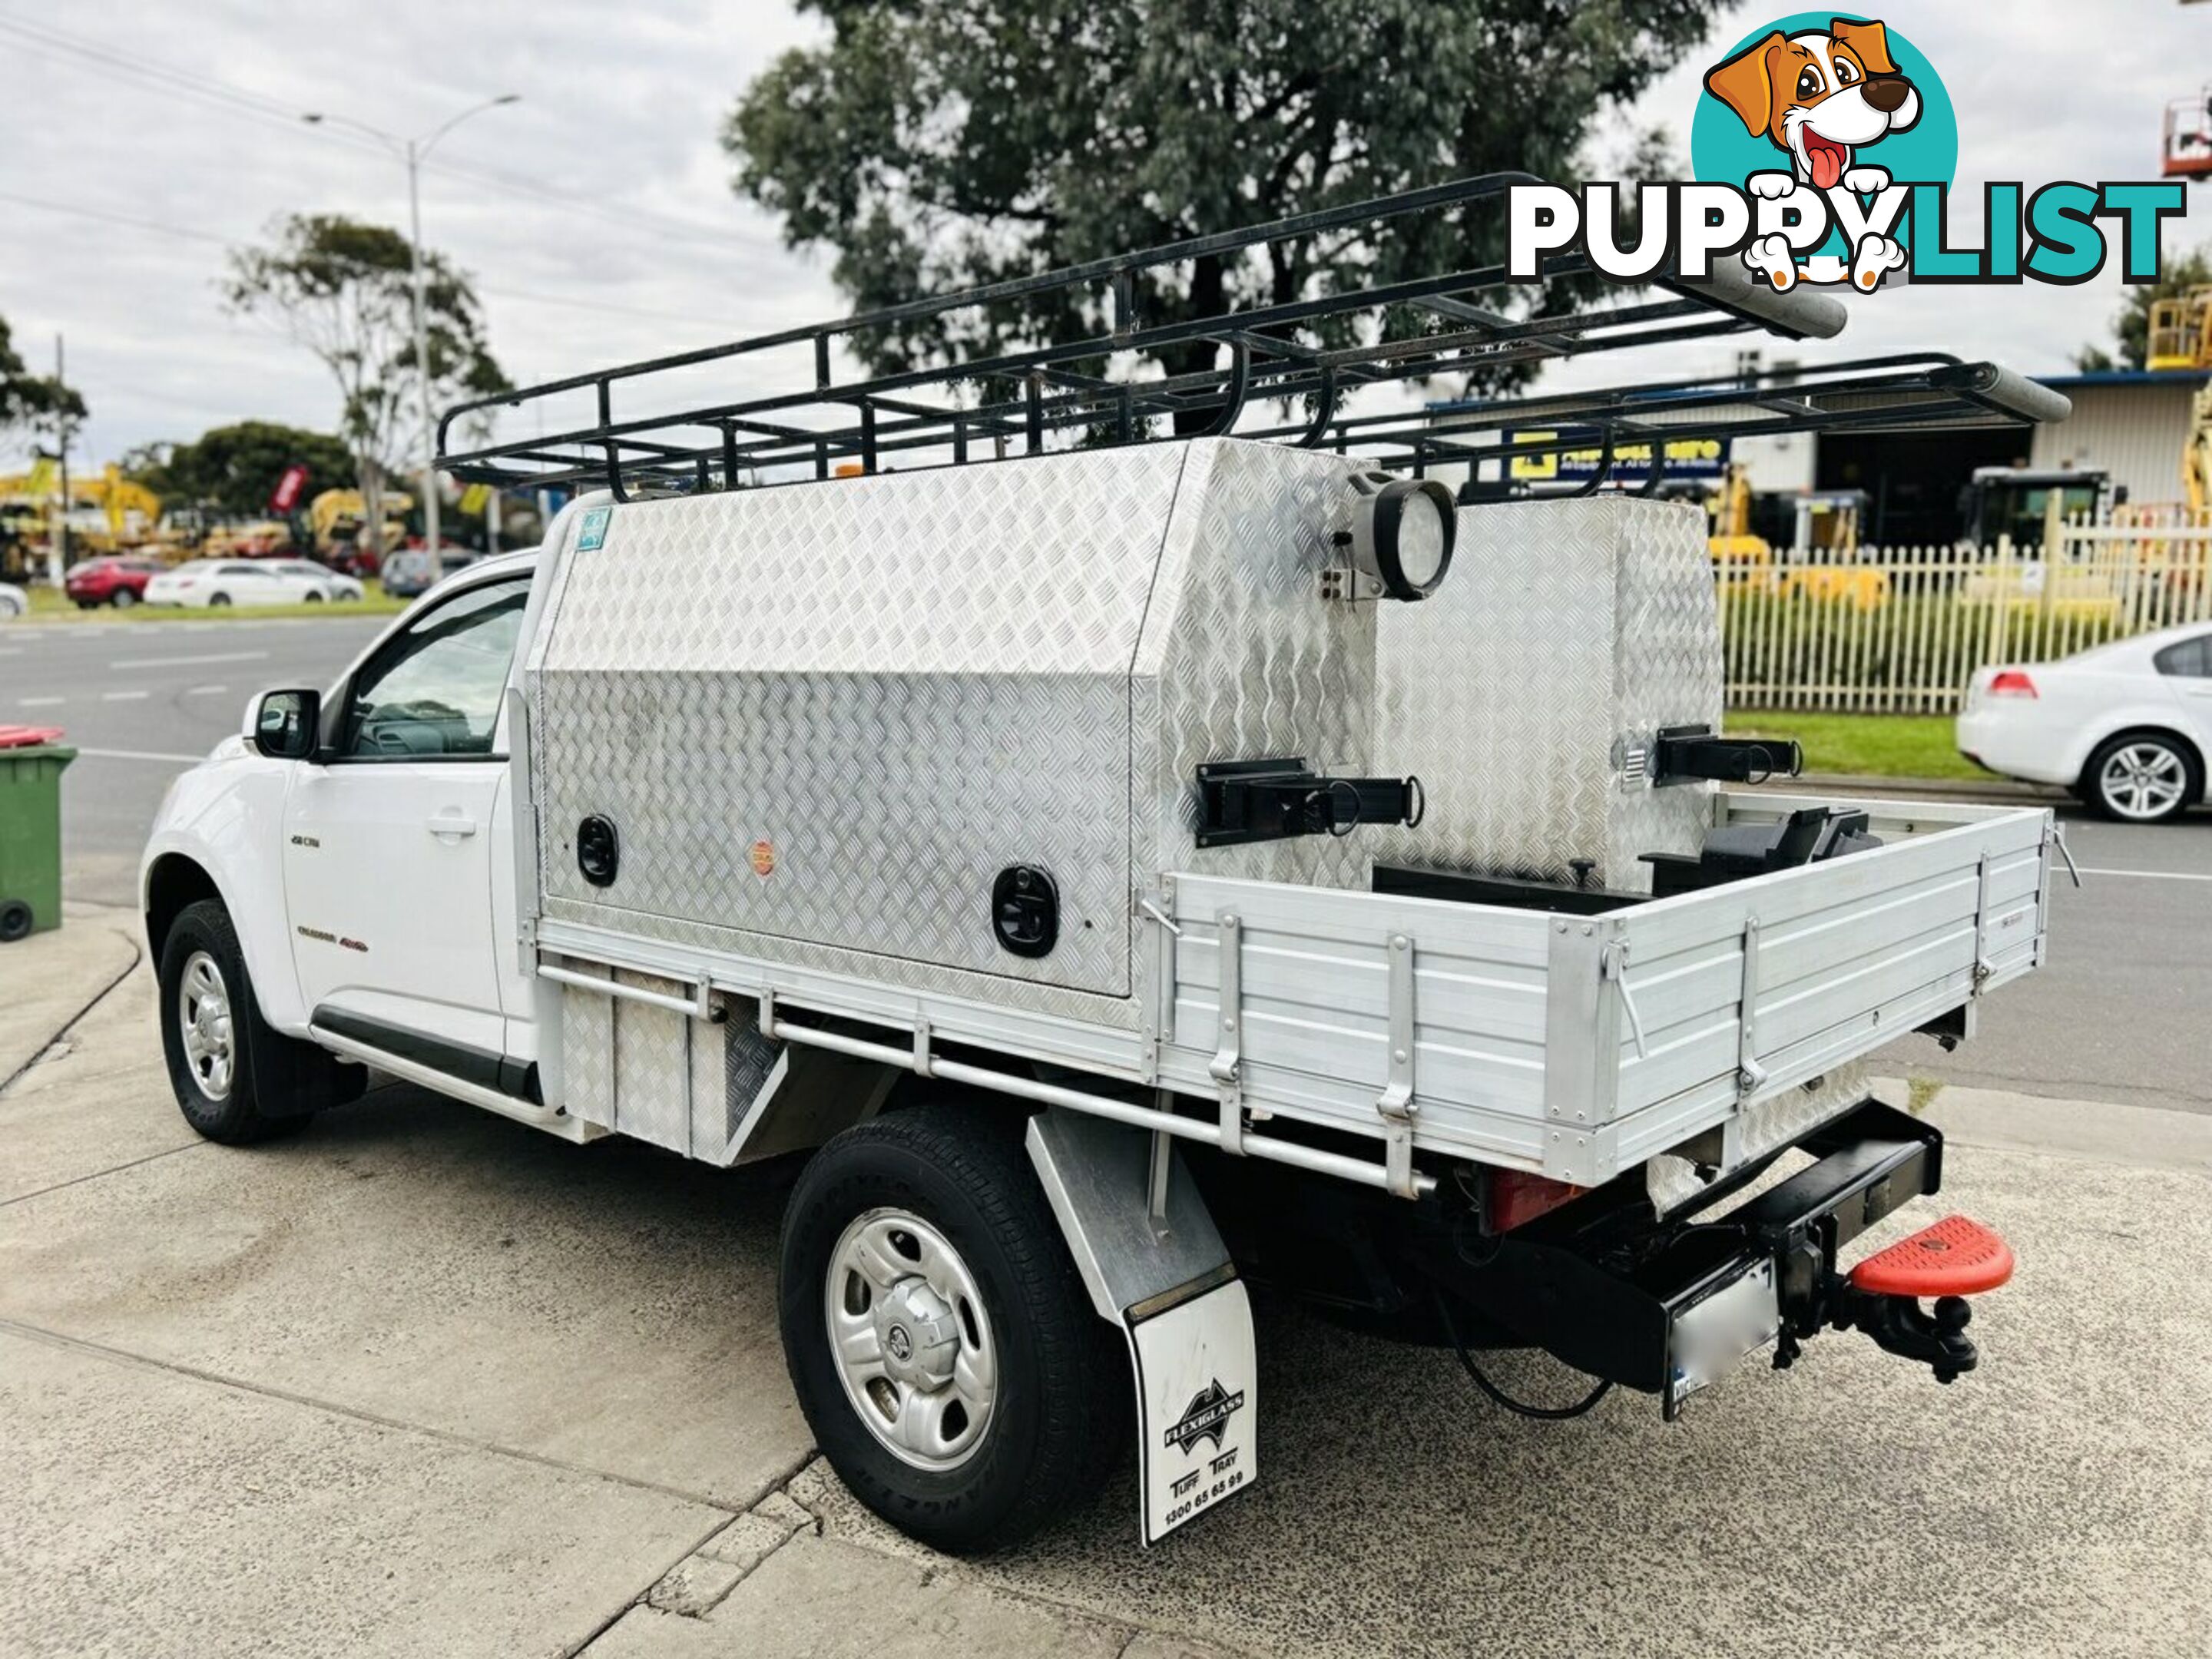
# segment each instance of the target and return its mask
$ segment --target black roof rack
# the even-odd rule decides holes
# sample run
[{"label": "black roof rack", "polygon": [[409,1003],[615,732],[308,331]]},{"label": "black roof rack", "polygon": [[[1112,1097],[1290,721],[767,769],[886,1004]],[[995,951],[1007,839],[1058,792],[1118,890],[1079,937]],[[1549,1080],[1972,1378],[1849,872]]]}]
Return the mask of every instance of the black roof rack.
[{"label": "black roof rack", "polygon": [[[1504,192],[1533,175],[1500,173],[1271,222],[866,313],[597,371],[454,406],[439,422],[440,466],[462,478],[514,488],[602,484],[624,501],[635,491],[688,491],[967,462],[1062,447],[1223,434],[1356,453],[1415,473],[1441,463],[1545,451],[1529,428],[1571,422],[1579,434],[1558,448],[1648,438],[1744,434],[1845,425],[1947,424],[2063,417],[2065,400],[2000,368],[1932,354],[1704,382],[1670,382],[1353,416],[1344,400],[1361,386],[1474,374],[1505,365],[1729,335],[1756,327],[1789,337],[1832,337],[1845,318],[1837,301],[1802,289],[1779,295],[1727,264],[1707,283],[1668,281],[1595,308],[1550,314],[1510,295],[1593,274],[1580,253],[1548,258],[1538,283],[1511,283],[1494,263],[1148,326],[1138,313],[1142,277],[1159,270],[1413,216],[1455,216],[1460,246],[1502,246]],[[842,377],[835,348],[841,338],[1043,297],[1097,319],[1102,332],[1073,342],[898,374]],[[763,377],[799,368],[800,383],[693,401],[697,372],[740,358]],[[457,422],[535,407],[542,434],[450,450]],[[1167,374],[1155,353],[1206,341],[1216,344],[1212,368]],[[1382,325],[1392,307],[1413,307],[1424,332]],[[1297,409],[1297,418],[1266,424],[1267,404]]]}]

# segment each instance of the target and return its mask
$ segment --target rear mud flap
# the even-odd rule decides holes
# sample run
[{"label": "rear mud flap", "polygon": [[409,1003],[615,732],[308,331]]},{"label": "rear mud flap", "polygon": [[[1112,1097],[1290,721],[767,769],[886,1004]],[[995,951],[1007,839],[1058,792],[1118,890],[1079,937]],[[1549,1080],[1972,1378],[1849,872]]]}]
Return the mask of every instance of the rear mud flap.
[{"label": "rear mud flap", "polygon": [[1140,1480],[1140,1536],[1146,1546],[1256,1481],[1257,1366],[1249,1296],[1189,1176],[1166,1138],[1054,1107],[1030,1120],[1026,1147],[1098,1314],[1123,1332],[1130,1348],[1136,1396]]},{"label": "rear mud flap", "polygon": [[1250,1484],[1256,1474],[1255,1425],[1256,1420],[1255,1356],[1248,1293],[1243,1282],[1232,1276],[1140,1321],[1124,1315],[1134,1364],[1139,1411],[1143,1540],[1148,1547],[1185,1522]]}]

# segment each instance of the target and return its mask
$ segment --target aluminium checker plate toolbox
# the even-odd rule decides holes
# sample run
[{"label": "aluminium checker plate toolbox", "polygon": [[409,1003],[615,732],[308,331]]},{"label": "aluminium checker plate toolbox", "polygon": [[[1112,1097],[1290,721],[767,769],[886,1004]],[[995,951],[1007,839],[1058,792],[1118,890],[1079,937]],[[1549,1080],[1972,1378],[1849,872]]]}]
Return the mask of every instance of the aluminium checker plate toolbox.
[{"label": "aluminium checker plate toolbox", "polygon": [[1567,882],[1572,859],[1589,858],[1596,886],[1649,893],[1652,883],[1644,852],[1695,854],[1711,820],[1711,783],[1698,780],[1653,787],[1648,768],[1656,732],[1669,726],[1722,726],[1723,682],[1716,594],[1704,513],[1694,505],[1613,494],[1461,507],[1453,572],[1434,595],[1419,604],[1384,605],[1378,618],[1378,771],[1420,775],[1431,811],[1419,828],[1380,830],[1371,843],[1377,860],[1497,876]]},{"label": "aluminium checker plate toolbox", "polygon": [[[1109,1025],[1132,1025],[1135,896],[1166,868],[1358,888],[1369,878],[1364,848],[1322,836],[1200,851],[1194,844],[1196,765],[1225,757],[1304,756],[1345,772],[1364,770],[1373,725],[1375,607],[1324,601],[1331,533],[1350,522],[1357,462],[1262,444],[1216,441],[1051,456],[980,468],[799,484],[616,507],[602,547],[560,556],[526,665],[543,916],[685,948],[744,953]],[[1000,948],[990,927],[993,879],[1015,864],[1044,868],[1059,884],[1061,939],[1048,956],[1024,958]],[[622,855],[611,884],[595,886],[579,872],[574,832],[592,813],[615,822]]]}]

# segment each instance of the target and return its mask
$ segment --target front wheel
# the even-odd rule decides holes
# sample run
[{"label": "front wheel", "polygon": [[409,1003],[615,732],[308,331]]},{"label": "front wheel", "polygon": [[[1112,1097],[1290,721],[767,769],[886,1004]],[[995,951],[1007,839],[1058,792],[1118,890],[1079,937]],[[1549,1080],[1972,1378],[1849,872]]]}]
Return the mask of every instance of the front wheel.
[{"label": "front wheel", "polygon": [[2087,803],[2101,815],[2118,821],[2145,823],[2166,821],[2180,815],[2203,791],[2195,757],[2179,740],[2159,733],[2133,733],[2109,740],[2094,754],[2084,773]]},{"label": "front wheel", "polygon": [[286,1037],[262,1021],[234,925],[221,901],[195,902],[179,915],[161,944],[159,975],[161,1032],[173,1092],[188,1125],[206,1139],[234,1146],[262,1140],[298,1127],[312,1113],[358,1097],[365,1080],[362,1067],[344,1066],[314,1045]]},{"label": "front wheel", "polygon": [[1093,1310],[1015,1130],[1019,1118],[970,1105],[933,1105],[896,1113],[839,1134],[812,1160],[796,1187],[784,1221],[779,1296],[787,1362],[807,1422],[833,1469],[863,1504],[911,1536],[950,1553],[974,1553],[1011,1546],[1091,1498],[1123,1440],[1131,1392],[1127,1354]]},{"label": "front wheel", "polygon": [[138,594],[130,587],[118,587],[110,597],[110,603],[112,608],[118,610],[128,609],[138,602]]}]

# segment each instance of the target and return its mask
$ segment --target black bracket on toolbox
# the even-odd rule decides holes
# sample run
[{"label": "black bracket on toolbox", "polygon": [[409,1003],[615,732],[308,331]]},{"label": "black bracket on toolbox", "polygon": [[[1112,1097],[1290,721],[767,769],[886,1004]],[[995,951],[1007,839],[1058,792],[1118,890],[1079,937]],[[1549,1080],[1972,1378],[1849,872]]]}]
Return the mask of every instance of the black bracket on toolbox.
[{"label": "black bracket on toolbox", "polygon": [[1796,777],[1803,770],[1802,745],[1791,739],[1723,738],[1714,733],[1709,725],[1699,724],[1662,728],[1656,733],[1650,765],[1651,781],[1656,787],[1696,779],[1757,784],[1776,776]]},{"label": "black bracket on toolbox", "polygon": [[1310,771],[1302,758],[1208,763],[1195,769],[1201,806],[1195,844],[1203,848],[1320,834],[1342,837],[1360,823],[1419,825],[1425,812],[1425,799],[1419,777],[1386,778],[1332,777]]}]

